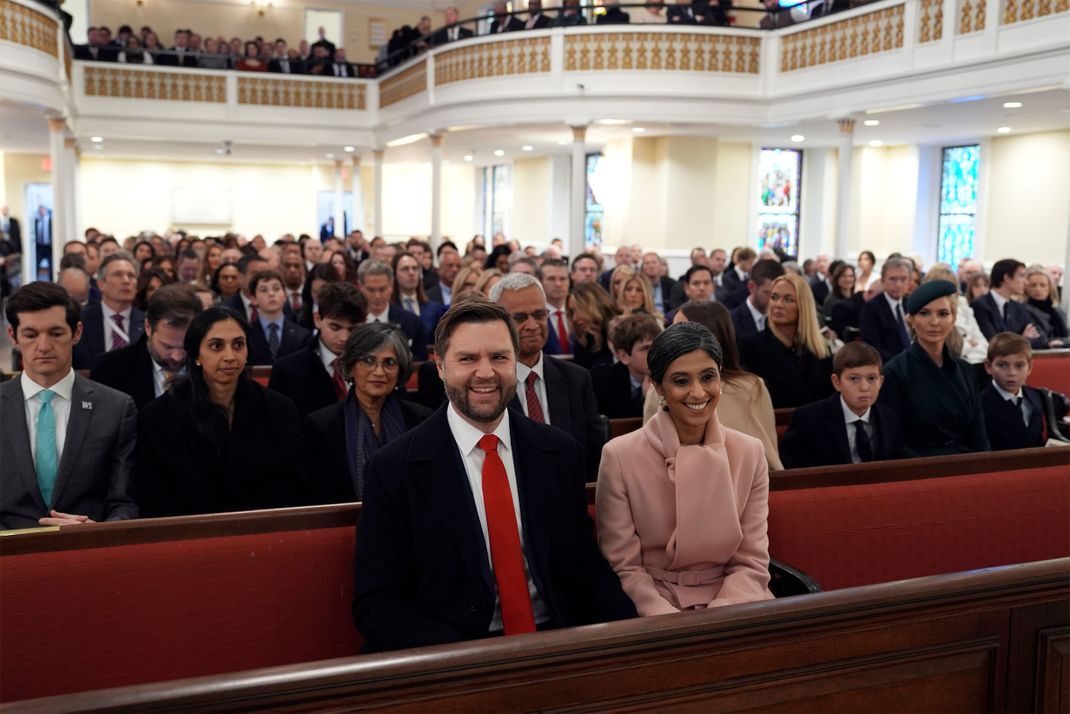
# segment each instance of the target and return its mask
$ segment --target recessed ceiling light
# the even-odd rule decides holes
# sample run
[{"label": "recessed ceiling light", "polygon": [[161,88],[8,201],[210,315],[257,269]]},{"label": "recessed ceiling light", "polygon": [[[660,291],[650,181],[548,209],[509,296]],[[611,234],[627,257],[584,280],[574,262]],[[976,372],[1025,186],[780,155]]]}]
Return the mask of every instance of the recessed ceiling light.
[{"label": "recessed ceiling light", "polygon": [[643,133],[647,130],[643,127],[633,127],[632,131],[635,133]]},{"label": "recessed ceiling light", "polygon": [[1010,133],[1012,129],[1009,127],[1003,126],[1005,127],[998,127],[997,132],[1001,134],[1005,134]]},{"label": "recessed ceiling light", "polygon": [[346,146],[344,147],[343,147],[345,152],[350,153],[354,152],[356,147],[352,146]]},{"label": "recessed ceiling light", "polygon": [[872,127],[880,125],[880,120],[871,119],[869,120],[865,120],[863,123],[865,126]]},{"label": "recessed ceiling light", "polygon": [[805,140],[805,136],[800,134],[795,134],[790,137],[791,141],[797,143],[803,142]]},{"label": "recessed ceiling light", "polygon": [[504,156],[505,152],[501,149],[497,149],[493,152],[495,156],[499,157]]},{"label": "recessed ceiling light", "polygon": [[521,150],[525,152],[530,152],[534,150],[534,147],[530,145],[525,145],[521,147]]},{"label": "recessed ceiling light", "polygon": [[875,139],[869,142],[869,146],[876,148],[883,146],[883,142],[880,140]]},{"label": "recessed ceiling light", "polygon": [[1002,104],[1003,108],[1008,109],[1015,109],[1020,108],[1023,106],[1022,102],[1014,101],[1010,101]]},{"label": "recessed ceiling light", "polygon": [[474,160],[474,159],[473,155],[469,154],[465,154],[463,158],[465,162],[470,162]]},{"label": "recessed ceiling light", "polygon": [[103,142],[103,137],[99,136],[92,136],[90,140],[94,143],[99,143]]}]

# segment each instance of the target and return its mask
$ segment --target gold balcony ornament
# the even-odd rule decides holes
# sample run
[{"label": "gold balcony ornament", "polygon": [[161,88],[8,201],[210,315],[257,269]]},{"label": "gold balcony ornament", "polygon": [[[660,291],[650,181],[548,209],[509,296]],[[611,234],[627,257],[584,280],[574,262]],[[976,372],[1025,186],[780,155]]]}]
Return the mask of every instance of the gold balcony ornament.
[{"label": "gold balcony ornament", "polygon": [[59,57],[57,32],[58,28],[57,20],[34,9],[6,0],[0,0],[0,40],[22,45],[48,54],[55,58]]}]

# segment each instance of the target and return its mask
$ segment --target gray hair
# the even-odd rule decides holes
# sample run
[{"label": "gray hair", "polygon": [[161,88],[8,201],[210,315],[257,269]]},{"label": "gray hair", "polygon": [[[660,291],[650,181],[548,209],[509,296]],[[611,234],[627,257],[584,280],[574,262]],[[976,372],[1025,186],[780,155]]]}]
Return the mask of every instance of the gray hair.
[{"label": "gray hair", "polygon": [[350,375],[355,365],[362,359],[385,347],[392,347],[396,352],[399,368],[397,385],[405,385],[413,367],[413,359],[407,336],[399,329],[391,325],[377,322],[360,326],[352,332],[347,340],[340,357],[345,375]]},{"label": "gray hair", "polygon": [[518,273],[510,272],[503,276],[490,290],[489,298],[492,302],[499,303],[503,292],[508,291],[518,291],[532,287],[536,287],[539,291],[542,297],[543,302],[545,302],[545,292],[539,280],[532,275],[524,273]]},{"label": "gray hair", "polygon": [[367,276],[382,275],[388,277],[392,282],[394,279],[394,274],[392,269],[387,263],[377,260],[366,260],[360,264],[357,272],[359,281],[364,282]]},{"label": "gray hair", "polygon": [[913,262],[902,258],[888,258],[883,264],[881,270],[881,278],[884,278],[888,270],[895,269],[906,269],[908,274],[913,272]]},{"label": "gray hair", "polygon": [[131,253],[124,250],[118,250],[105,258],[99,266],[97,280],[104,280],[109,265],[120,260],[128,262],[132,265],[136,276],[140,274],[140,266]]},{"label": "gray hair", "polygon": [[660,386],[671,363],[685,355],[698,350],[706,352],[717,364],[719,368],[723,365],[723,354],[721,346],[715,335],[705,326],[699,323],[689,321],[671,325],[659,334],[653,341],[648,352],[647,361],[652,380]]}]

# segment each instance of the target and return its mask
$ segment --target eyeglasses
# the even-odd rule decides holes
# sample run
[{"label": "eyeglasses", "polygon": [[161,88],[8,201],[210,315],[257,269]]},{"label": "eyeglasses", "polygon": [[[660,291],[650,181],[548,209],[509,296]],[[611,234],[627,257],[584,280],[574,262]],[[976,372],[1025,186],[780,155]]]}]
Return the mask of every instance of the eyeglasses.
[{"label": "eyeglasses", "polygon": [[377,367],[381,367],[384,372],[389,372],[399,370],[399,363],[397,359],[389,357],[379,360],[374,357],[369,355],[360,358],[357,363],[361,366],[370,371],[374,371]]},{"label": "eyeglasses", "polygon": [[549,314],[547,310],[537,310],[531,313],[524,313],[520,312],[516,313],[512,313],[511,317],[517,325],[523,325],[530,317],[538,322],[545,321]]}]

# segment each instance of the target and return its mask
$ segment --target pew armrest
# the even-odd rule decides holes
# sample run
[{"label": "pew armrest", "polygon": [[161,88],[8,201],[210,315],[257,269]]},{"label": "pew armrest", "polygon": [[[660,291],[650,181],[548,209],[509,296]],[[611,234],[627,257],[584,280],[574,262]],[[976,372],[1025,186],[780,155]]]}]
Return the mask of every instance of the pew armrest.
[{"label": "pew armrest", "polygon": [[1044,388],[1037,390],[1040,392],[1044,409],[1044,415],[1047,426],[1048,438],[1064,442],[1070,442],[1070,438],[1064,433],[1061,421],[1058,417],[1055,409],[1054,398],[1051,390]]},{"label": "pew armrest", "polygon": [[769,564],[770,580],[769,587],[775,598],[781,598],[821,592],[822,589],[815,579],[801,571],[777,560],[771,559]]}]

